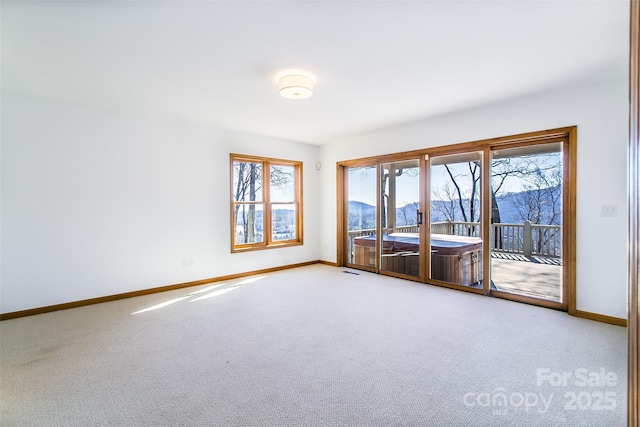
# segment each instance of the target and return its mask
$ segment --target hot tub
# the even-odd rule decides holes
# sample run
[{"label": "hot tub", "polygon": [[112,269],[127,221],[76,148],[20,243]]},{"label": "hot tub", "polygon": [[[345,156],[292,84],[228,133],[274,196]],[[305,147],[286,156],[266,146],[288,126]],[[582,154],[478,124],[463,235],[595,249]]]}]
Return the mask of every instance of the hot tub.
[{"label": "hot tub", "polygon": [[[476,237],[456,236],[451,235],[431,234],[431,279],[462,285],[472,285],[482,279],[482,240]],[[382,270],[389,271],[415,276],[419,276],[419,237],[417,233],[393,233],[384,235],[383,239]],[[375,267],[375,235],[358,237],[354,239],[354,246],[355,264]]]}]

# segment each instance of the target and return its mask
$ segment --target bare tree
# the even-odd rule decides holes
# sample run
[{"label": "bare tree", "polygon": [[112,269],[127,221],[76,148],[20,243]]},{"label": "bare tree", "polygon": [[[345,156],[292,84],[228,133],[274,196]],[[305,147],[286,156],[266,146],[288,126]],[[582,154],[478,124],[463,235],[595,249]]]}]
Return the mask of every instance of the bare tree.
[{"label": "bare tree", "polygon": [[[438,200],[449,202],[453,201],[459,206],[459,214],[466,223],[479,220],[479,202],[480,165],[478,161],[465,162],[469,172],[454,171],[450,164],[443,164],[454,190],[453,192],[445,189],[444,194],[434,191],[434,195],[441,195],[445,197]],[[538,173],[544,174],[554,170],[558,167],[558,162],[540,164],[540,155],[529,155],[531,156],[512,157],[495,160],[491,164],[492,222],[499,222],[500,216],[499,208],[496,199],[499,195],[507,179],[513,177],[529,180]]]},{"label": "bare tree", "polygon": [[280,165],[271,165],[270,170],[269,179],[270,187],[286,188],[293,182],[294,178],[294,168],[290,166]]},{"label": "bare tree", "polygon": [[[234,162],[234,176],[236,180],[235,197],[235,201],[247,201],[254,202],[258,191],[261,190],[262,176],[262,164],[250,162]],[[242,239],[242,243],[250,243],[255,241],[255,233],[256,207],[254,203],[249,204],[235,204],[234,224],[238,224],[239,215],[241,215],[243,228]]]},{"label": "bare tree", "polygon": [[[556,168],[550,171],[546,171],[539,169],[529,178],[527,184],[524,185],[524,190],[515,197],[513,201],[518,211],[520,218],[524,221],[528,221],[533,224],[554,225],[560,225],[561,221],[562,207],[562,169],[560,164],[556,164]],[[533,242],[537,250],[546,247],[553,239],[558,240],[560,237],[559,230],[545,227],[536,231],[533,235]]]},{"label": "bare tree", "polygon": [[417,225],[417,203],[413,202],[403,202],[401,206],[396,209],[397,221],[397,226]]},{"label": "bare tree", "polygon": [[[465,222],[479,222],[480,214],[479,192],[480,188],[480,161],[471,161],[460,164],[443,164],[450,181],[439,189],[434,189],[432,193],[437,203],[432,202],[432,209],[438,209],[447,219],[454,220],[458,218]],[[561,179],[561,164],[559,158],[559,153],[550,153],[493,159],[491,166],[491,219],[491,223],[500,223],[502,218],[498,202],[500,195],[504,190],[508,181],[514,178],[527,182],[537,179],[536,176],[545,176],[557,170]],[[494,237],[496,248],[501,239],[499,228]],[[457,209],[451,209],[455,205]]]},{"label": "bare tree", "polygon": [[522,220],[528,220],[535,224],[557,225],[560,223],[561,211],[561,199],[562,193],[561,189],[562,173],[560,165],[555,169],[548,173],[540,169],[536,170],[523,186],[524,191],[520,192],[514,199],[514,203]]},{"label": "bare tree", "polygon": [[447,181],[442,187],[432,189],[432,195],[431,210],[438,212],[447,220],[454,221],[457,215],[458,205],[456,202],[456,196],[454,187]]},{"label": "bare tree", "polygon": [[[479,161],[471,161],[466,163],[468,171],[463,173],[460,171],[456,175],[448,163],[443,165],[451,181],[456,196],[455,201],[457,202],[463,222],[470,223],[479,221],[480,217],[479,183],[481,177]],[[470,236],[475,234],[476,231],[474,226],[467,226],[465,234]],[[466,181],[470,185],[461,185],[461,181]]]},{"label": "bare tree", "polygon": [[[535,156],[524,156],[519,158],[509,157],[498,159],[493,159],[491,166],[491,215],[490,222],[493,224],[498,224],[502,222],[498,201],[498,197],[507,179],[511,177],[516,177],[522,179],[526,179],[532,172],[532,170],[541,169]],[[494,241],[493,244],[496,249],[502,247],[502,227],[497,227],[493,237]]]}]

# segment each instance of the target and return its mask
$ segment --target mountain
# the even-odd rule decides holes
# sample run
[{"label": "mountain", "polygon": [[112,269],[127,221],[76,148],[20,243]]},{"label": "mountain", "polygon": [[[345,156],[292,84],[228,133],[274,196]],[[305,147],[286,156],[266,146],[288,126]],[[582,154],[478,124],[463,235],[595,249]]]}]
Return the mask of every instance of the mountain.
[{"label": "mountain", "polygon": [[525,220],[529,220],[533,223],[559,225],[561,221],[562,200],[561,186],[557,186],[548,188],[536,189],[502,195],[496,198],[500,214],[500,223],[521,223]]},{"label": "mountain", "polygon": [[[534,223],[547,224],[559,224],[561,208],[561,186],[548,188],[529,190],[501,195],[496,198],[501,223],[523,223],[526,218]],[[348,230],[375,229],[376,210],[375,206],[357,201],[349,201],[348,208]],[[441,222],[451,218],[455,221],[463,221],[458,201],[433,200],[431,204],[431,222]],[[419,207],[417,202],[413,202],[396,209],[396,223],[399,226],[416,224],[416,213]],[[469,200],[463,200],[463,205],[468,209]],[[476,212],[479,212],[479,201],[476,201]]]},{"label": "mountain", "polygon": [[359,201],[348,201],[348,230],[375,229],[376,207]]}]

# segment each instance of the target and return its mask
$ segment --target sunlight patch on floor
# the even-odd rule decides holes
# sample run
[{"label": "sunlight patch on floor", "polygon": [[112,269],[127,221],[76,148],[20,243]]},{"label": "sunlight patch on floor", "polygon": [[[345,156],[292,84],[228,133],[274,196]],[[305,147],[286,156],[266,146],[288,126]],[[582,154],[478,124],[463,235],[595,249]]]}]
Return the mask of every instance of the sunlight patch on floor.
[{"label": "sunlight patch on floor", "polygon": [[194,291],[189,293],[188,296],[191,296],[203,293],[208,292],[214,289],[216,289],[222,286],[226,285],[226,283],[223,283],[208,287],[198,290]]},{"label": "sunlight patch on floor", "polygon": [[194,302],[219,296],[225,293],[235,290],[239,288],[239,286],[235,286],[230,288],[222,289],[218,290],[202,296],[194,299],[188,302]]},{"label": "sunlight patch on floor", "polygon": [[262,279],[268,276],[265,275],[263,276],[261,276],[251,277],[242,281],[237,283],[237,285],[242,285],[254,282]]},{"label": "sunlight patch on floor", "polygon": [[[130,314],[134,315],[159,309],[193,297],[200,294],[206,294],[192,299],[187,302],[194,302],[212,298],[219,296],[239,288],[243,285],[255,282],[267,277],[267,275],[257,276],[245,279],[235,284],[231,285],[225,282],[210,286],[190,292],[186,296],[174,298],[158,304],[156,304],[147,308],[136,311]],[[227,287],[220,289],[218,289],[226,285]]]},{"label": "sunlight patch on floor", "polygon": [[185,297],[174,298],[159,304],[154,305],[150,307],[134,312],[131,314],[133,315],[145,312],[156,310],[173,304],[183,300],[189,298],[189,296],[185,296]]}]

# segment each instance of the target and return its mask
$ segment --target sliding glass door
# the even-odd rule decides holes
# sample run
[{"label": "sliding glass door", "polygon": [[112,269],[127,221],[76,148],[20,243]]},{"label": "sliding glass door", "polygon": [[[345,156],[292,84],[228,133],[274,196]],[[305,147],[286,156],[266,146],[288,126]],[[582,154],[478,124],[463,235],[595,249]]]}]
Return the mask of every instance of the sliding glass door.
[{"label": "sliding glass door", "polygon": [[377,188],[377,165],[357,166],[346,168],[344,174],[346,197],[346,220],[346,264],[371,270],[376,270],[376,256],[377,202],[378,195]]},{"label": "sliding glass door", "polygon": [[523,297],[543,300],[554,303],[562,303],[564,299],[562,280],[563,176],[563,156],[562,141],[491,150],[491,165],[491,281],[495,291]]},{"label": "sliding glass door", "polygon": [[533,133],[378,157],[340,163],[338,179],[339,227],[339,264],[417,281],[575,312],[575,127]]},{"label": "sliding glass door", "polygon": [[447,284],[482,289],[483,281],[483,246],[481,221],[482,203],[481,199],[482,167],[482,152],[468,152],[448,155],[432,156],[429,163],[430,167],[429,191],[430,209],[430,279]]},{"label": "sliding glass door", "polygon": [[381,164],[380,190],[382,211],[381,216],[382,239],[380,257],[380,270],[388,272],[416,277],[420,277],[420,265],[423,258],[420,254],[420,223],[422,223],[422,214],[420,210],[420,165],[418,159],[385,163]]}]

